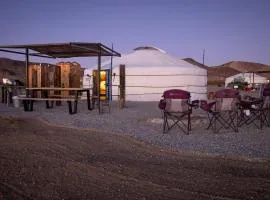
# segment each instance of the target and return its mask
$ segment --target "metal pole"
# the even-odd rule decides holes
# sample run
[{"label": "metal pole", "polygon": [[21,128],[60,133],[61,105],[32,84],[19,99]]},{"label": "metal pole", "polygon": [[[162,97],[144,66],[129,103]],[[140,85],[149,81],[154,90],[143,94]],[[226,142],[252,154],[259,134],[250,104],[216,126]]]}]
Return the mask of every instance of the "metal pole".
[{"label": "metal pole", "polygon": [[205,49],[203,49],[203,65],[204,67],[205,54]]},{"label": "metal pole", "polygon": [[[26,59],[25,63],[26,67],[26,88],[30,87],[29,86],[29,50],[27,47],[25,50]],[[27,89],[26,91],[26,95],[28,98],[29,93]]]},{"label": "metal pole", "polygon": [[98,86],[97,91],[98,99],[98,103],[99,115],[101,112],[100,97],[100,79],[101,63],[101,48],[99,44],[98,60],[98,76],[97,74],[98,81],[97,81],[98,83],[97,88]]},{"label": "metal pole", "polygon": [[254,75],[255,77],[255,72],[253,72],[253,85],[252,83],[253,87],[255,86],[254,79],[255,79]]},{"label": "metal pole", "polygon": [[[110,71],[110,83],[109,88],[110,92],[109,101],[112,101],[112,73],[113,75],[112,70],[113,56],[111,56]],[[113,43],[112,45],[112,52],[113,50]]]}]

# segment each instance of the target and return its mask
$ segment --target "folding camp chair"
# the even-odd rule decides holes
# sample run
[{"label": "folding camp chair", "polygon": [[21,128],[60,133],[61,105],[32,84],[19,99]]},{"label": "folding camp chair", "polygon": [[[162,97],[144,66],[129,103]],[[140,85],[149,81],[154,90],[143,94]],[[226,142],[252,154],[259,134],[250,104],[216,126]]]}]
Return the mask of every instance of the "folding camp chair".
[{"label": "folding camp chair", "polygon": [[270,126],[270,88],[265,86],[264,86],[262,90],[260,92],[260,97],[256,98],[248,96],[247,96],[242,100],[240,101],[239,106],[240,113],[239,118],[239,126],[252,124],[256,126],[257,128],[262,129],[264,125],[265,126]]},{"label": "folding camp chair", "polygon": [[171,89],[173,90],[168,90],[163,93],[163,99],[160,101],[159,106],[163,113],[163,133],[166,133],[174,127],[176,126],[180,128],[184,133],[189,134],[191,130],[191,121],[190,116],[192,112],[192,105],[190,102],[190,93],[186,91],[178,89]]},{"label": "folding camp chair", "polygon": [[202,100],[200,105],[201,109],[202,109],[207,112],[209,120],[209,124],[207,128],[208,129],[212,128],[211,129],[216,133],[221,129],[231,129],[236,132],[238,132],[238,115],[237,104],[239,100],[239,92],[233,89],[223,89],[216,92],[215,97],[216,97],[215,101],[209,103],[206,101]]},{"label": "folding camp chair", "polygon": [[262,98],[263,102],[262,110],[261,125],[265,125],[269,127],[270,125],[270,87],[268,87],[263,90]]},{"label": "folding camp chair", "polygon": [[262,98],[256,98],[248,96],[243,97],[245,98],[240,99],[239,104],[239,114],[238,127],[240,127],[244,125],[247,125],[254,124],[257,128],[262,129],[263,123],[262,119],[263,115],[262,110],[263,102]]}]

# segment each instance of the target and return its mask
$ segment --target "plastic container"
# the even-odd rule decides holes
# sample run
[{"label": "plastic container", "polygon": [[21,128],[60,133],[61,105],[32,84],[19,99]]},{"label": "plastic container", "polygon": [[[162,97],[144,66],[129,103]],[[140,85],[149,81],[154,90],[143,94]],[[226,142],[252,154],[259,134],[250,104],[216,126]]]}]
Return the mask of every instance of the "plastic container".
[{"label": "plastic container", "polygon": [[20,102],[18,98],[18,96],[13,96],[12,98],[14,107],[17,108],[21,107],[20,106]]}]

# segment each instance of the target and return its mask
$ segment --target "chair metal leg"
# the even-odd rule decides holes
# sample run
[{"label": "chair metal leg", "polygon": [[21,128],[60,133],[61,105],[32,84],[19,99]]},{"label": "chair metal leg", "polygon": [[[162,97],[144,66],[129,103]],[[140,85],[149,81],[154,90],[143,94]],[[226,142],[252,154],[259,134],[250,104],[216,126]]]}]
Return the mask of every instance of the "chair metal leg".
[{"label": "chair metal leg", "polygon": [[167,115],[164,111],[163,116],[163,133],[166,133],[167,132],[166,129],[168,121],[167,116]]},{"label": "chair metal leg", "polygon": [[[190,133],[191,129],[191,116],[190,118],[191,113],[183,113],[183,114],[178,116],[170,113],[164,112],[163,115],[163,133],[166,133],[170,131],[173,127],[177,126],[183,132],[188,135]],[[187,123],[183,122],[183,120],[186,115],[187,115]],[[171,122],[168,121],[170,120]]]},{"label": "chair metal leg", "polygon": [[190,130],[191,132],[191,117],[189,112],[188,117],[188,134],[189,132]]},{"label": "chair metal leg", "polygon": [[211,112],[213,113],[208,113],[209,124],[207,128],[208,129],[212,128],[212,129],[214,133],[218,133],[220,129],[224,128],[227,129],[231,129],[236,132],[238,132],[238,124],[239,124],[238,120],[238,116],[237,112],[225,112],[227,113]]}]

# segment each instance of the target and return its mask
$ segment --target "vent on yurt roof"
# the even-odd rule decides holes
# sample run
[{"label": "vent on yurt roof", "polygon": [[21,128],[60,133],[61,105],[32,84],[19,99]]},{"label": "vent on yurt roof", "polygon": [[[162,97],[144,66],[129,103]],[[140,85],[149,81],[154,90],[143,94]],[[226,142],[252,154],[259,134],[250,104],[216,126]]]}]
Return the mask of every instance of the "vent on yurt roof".
[{"label": "vent on yurt roof", "polygon": [[132,50],[135,50],[133,51],[142,50],[154,50],[159,51],[163,53],[167,53],[165,51],[159,48],[152,46],[141,46],[139,47],[138,47]]}]

